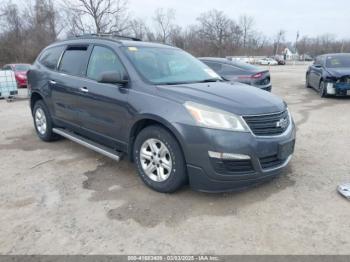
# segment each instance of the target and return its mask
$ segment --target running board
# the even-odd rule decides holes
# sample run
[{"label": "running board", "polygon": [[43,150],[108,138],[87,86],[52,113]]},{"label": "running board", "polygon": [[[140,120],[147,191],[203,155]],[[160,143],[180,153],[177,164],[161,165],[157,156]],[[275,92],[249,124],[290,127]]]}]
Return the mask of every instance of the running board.
[{"label": "running board", "polygon": [[96,152],[104,155],[113,159],[117,161],[121,160],[123,153],[121,152],[116,151],[104,146],[85,138],[78,135],[74,133],[61,128],[53,128],[52,131],[57,134],[62,136],[70,140],[88,148]]}]

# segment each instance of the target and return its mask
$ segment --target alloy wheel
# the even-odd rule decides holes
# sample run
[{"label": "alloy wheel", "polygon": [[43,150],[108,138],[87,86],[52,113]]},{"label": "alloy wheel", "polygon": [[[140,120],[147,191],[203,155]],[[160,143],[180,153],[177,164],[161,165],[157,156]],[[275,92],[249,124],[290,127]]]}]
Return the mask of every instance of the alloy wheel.
[{"label": "alloy wheel", "polygon": [[172,160],[170,152],[166,145],[160,140],[151,138],[147,140],[142,144],[140,152],[140,159],[142,168],[145,174],[152,180],[156,182],[163,182],[168,179],[171,173],[172,167]]},{"label": "alloy wheel", "polygon": [[46,133],[47,127],[47,122],[45,114],[42,108],[38,108],[35,113],[35,122],[38,132],[42,135],[44,135]]}]

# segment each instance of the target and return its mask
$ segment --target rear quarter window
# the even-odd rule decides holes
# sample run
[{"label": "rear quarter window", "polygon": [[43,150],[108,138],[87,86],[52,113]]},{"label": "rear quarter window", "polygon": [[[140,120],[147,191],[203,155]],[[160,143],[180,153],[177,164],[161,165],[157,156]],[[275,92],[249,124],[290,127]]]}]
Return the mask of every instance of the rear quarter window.
[{"label": "rear quarter window", "polygon": [[85,74],[85,66],[87,62],[88,55],[87,46],[81,46],[83,47],[78,46],[80,47],[69,47],[64,53],[61,60],[59,67],[59,71],[67,74],[77,76],[81,76]]},{"label": "rear quarter window", "polygon": [[65,47],[63,46],[60,46],[56,47],[52,47],[45,50],[44,51],[41,56],[40,55],[39,61],[42,65],[49,69],[54,70],[56,69],[58,62]]}]

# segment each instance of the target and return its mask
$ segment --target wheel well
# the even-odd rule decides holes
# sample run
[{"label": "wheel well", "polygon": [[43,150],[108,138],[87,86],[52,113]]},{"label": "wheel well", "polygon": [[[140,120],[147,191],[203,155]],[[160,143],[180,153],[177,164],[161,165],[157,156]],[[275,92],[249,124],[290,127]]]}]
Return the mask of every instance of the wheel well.
[{"label": "wheel well", "polygon": [[42,96],[41,95],[37,93],[33,93],[32,95],[31,93],[31,99],[30,104],[31,110],[33,113],[34,106],[37,101],[42,100],[43,100]]},{"label": "wheel well", "polygon": [[135,123],[131,130],[129,140],[128,152],[129,160],[132,161],[134,160],[133,153],[133,149],[135,140],[138,134],[145,128],[149,126],[156,125],[158,125],[162,127],[168,131],[169,133],[173,135],[173,136],[179,144],[183,154],[183,151],[182,146],[180,142],[172,130],[170,130],[167,126],[160,122],[152,119],[142,119],[144,120],[139,120],[139,121]]},{"label": "wheel well", "polygon": [[321,78],[319,82],[319,87],[321,83],[321,82],[325,80],[322,78]]}]

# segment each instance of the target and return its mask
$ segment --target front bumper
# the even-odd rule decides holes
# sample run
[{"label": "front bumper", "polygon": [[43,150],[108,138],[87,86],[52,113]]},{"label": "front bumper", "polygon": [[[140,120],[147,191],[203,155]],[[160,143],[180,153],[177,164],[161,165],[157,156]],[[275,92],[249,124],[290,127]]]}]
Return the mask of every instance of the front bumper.
[{"label": "front bumper", "polygon": [[273,85],[269,84],[264,86],[254,85],[254,86],[261,89],[266,91],[271,92],[272,88],[272,86]]},{"label": "front bumper", "polygon": [[[246,188],[262,183],[271,179],[282,173],[284,169],[288,164],[291,159],[293,151],[286,158],[276,162],[276,165],[270,165],[264,168],[262,163],[263,159],[267,159],[272,156],[278,156],[280,145],[289,141],[295,141],[296,134],[294,122],[292,122],[289,128],[282,135],[267,137],[262,137],[256,136],[249,132],[235,132],[180,125],[178,127],[184,139],[183,144],[190,184],[194,190],[206,192],[223,192],[240,190]],[[249,156],[251,162],[252,170],[241,171],[237,172],[226,171],[223,169],[218,169],[213,163],[213,159],[209,157],[208,151],[229,153]]]},{"label": "front bumper", "polygon": [[343,96],[349,96],[350,94],[350,83],[346,83],[340,82],[337,83],[333,82],[326,82],[327,93],[328,95]]}]

